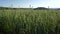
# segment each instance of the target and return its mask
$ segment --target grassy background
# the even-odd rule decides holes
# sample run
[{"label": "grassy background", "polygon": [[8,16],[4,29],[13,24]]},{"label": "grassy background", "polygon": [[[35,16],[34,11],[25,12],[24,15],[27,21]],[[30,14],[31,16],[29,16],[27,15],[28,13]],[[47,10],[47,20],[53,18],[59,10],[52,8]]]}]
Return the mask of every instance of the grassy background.
[{"label": "grassy background", "polygon": [[16,9],[18,10],[8,9],[9,10],[4,9],[2,10],[0,10],[0,33],[3,34],[60,34],[60,10],[24,10],[20,9],[22,10]]}]

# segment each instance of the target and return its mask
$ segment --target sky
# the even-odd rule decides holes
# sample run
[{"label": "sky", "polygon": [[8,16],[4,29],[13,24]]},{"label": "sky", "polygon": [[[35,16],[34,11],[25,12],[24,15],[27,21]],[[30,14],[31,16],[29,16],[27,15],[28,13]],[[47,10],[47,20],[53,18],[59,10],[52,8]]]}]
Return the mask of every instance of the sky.
[{"label": "sky", "polygon": [[39,7],[48,7],[49,6],[51,8],[60,8],[60,0],[0,0],[0,6],[6,7],[10,7],[23,8],[29,8],[29,4],[30,5],[34,8]]}]

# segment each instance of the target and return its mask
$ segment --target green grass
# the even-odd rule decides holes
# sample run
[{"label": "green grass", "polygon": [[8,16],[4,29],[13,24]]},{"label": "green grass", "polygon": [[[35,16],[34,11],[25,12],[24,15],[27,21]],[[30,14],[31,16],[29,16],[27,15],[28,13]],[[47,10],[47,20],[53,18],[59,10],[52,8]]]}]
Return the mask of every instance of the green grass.
[{"label": "green grass", "polygon": [[4,33],[9,34],[60,34],[60,10],[18,10],[20,9],[14,10],[12,9],[11,11],[10,9],[8,10],[3,9],[5,10],[0,10],[0,33],[2,33],[6,34]]}]

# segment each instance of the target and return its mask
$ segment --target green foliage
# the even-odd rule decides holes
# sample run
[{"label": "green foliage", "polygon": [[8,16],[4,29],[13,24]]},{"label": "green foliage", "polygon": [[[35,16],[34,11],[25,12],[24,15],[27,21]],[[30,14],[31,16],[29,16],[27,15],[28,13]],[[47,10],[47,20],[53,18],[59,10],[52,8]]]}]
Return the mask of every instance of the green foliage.
[{"label": "green foliage", "polygon": [[20,9],[22,10],[16,9],[18,10],[9,9],[7,10],[0,10],[0,33],[3,32],[1,33],[8,34],[60,34],[60,10],[24,10]]}]

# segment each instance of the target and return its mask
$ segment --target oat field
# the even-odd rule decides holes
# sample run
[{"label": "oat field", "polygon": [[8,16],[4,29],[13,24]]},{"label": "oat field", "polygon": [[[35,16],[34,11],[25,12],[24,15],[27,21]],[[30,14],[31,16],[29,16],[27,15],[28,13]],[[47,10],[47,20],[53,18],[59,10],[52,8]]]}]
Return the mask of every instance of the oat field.
[{"label": "oat field", "polygon": [[17,10],[9,9],[7,10],[5,9],[1,10],[0,11],[0,34],[60,34],[60,10],[26,10],[20,9],[22,10],[18,9]]}]

